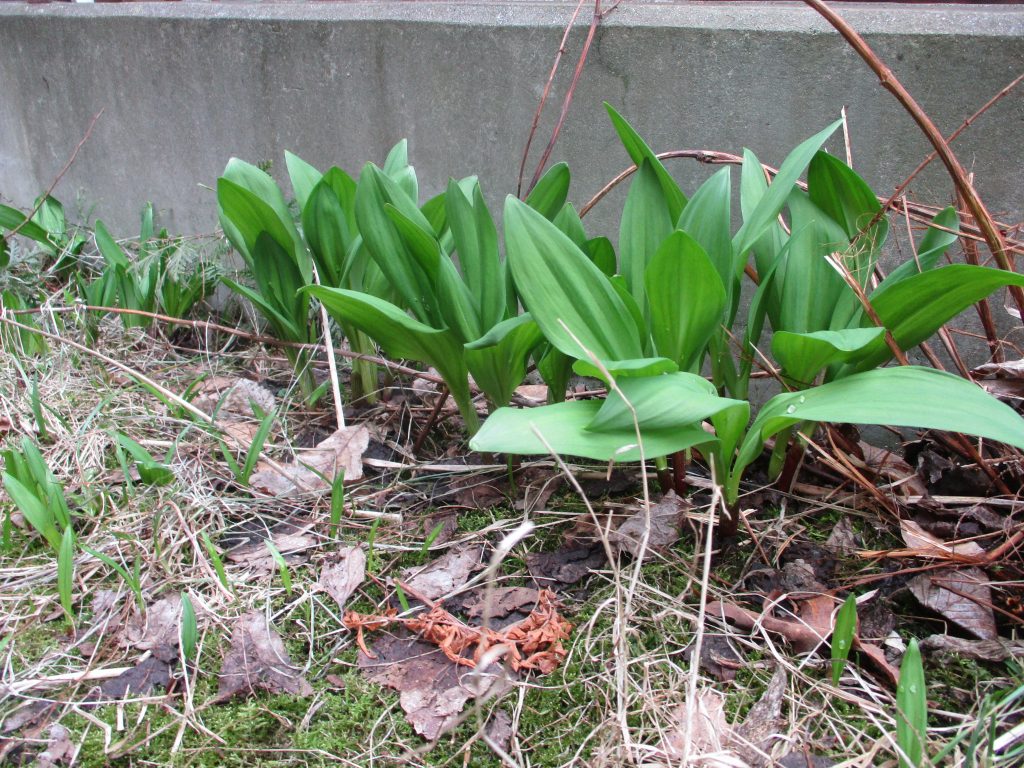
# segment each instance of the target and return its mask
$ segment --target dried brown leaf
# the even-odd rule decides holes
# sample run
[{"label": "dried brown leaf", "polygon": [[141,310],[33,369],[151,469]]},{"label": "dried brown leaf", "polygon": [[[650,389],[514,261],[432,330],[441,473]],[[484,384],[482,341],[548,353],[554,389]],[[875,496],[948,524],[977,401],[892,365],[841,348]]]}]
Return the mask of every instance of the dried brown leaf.
[{"label": "dried brown leaf", "polygon": [[688,734],[687,729],[687,705],[681,705],[672,713],[672,724],[668,727],[658,750],[668,758],[676,760],[700,758],[699,765],[704,766],[739,768],[747,764],[725,748],[732,734],[724,710],[725,698],[713,690],[707,689],[698,694]]},{"label": "dried brown leaf", "polygon": [[492,618],[503,618],[514,612],[528,612],[537,604],[539,594],[537,589],[527,587],[515,586],[513,587],[499,587],[491,590],[489,607],[487,603],[487,590],[481,589],[476,591],[462,602],[463,610],[468,618],[480,618],[486,614]]},{"label": "dried brown leaf", "polygon": [[[273,572],[277,567],[273,557],[266,543],[266,539],[258,538],[226,552],[226,558],[232,562],[246,565],[259,571]],[[313,535],[292,531],[277,531],[272,533],[270,540],[281,555],[291,564],[308,559],[310,549],[316,545],[317,540]]]},{"label": "dried brown leaf", "polygon": [[936,652],[946,652],[981,661],[997,663],[1003,662],[1012,657],[1019,657],[1024,656],[1024,642],[1012,642],[998,638],[990,640],[975,640],[955,637],[944,634],[937,634],[926,637],[920,645],[924,649]]},{"label": "dried brown leaf", "polygon": [[340,428],[314,448],[299,452],[294,462],[273,467],[265,462],[259,462],[249,484],[255,489],[272,496],[283,496],[303,492],[328,490],[337,473],[343,472],[346,482],[362,479],[363,473],[362,458],[369,444],[370,434],[365,425]]},{"label": "dried brown leaf", "polygon": [[751,709],[742,723],[735,728],[735,737],[731,740],[732,748],[753,766],[764,765],[763,754],[770,751],[773,740],[780,738],[784,722],[782,715],[782,705],[784,700],[788,678],[785,668],[778,665],[764,693]]},{"label": "dried brown leaf", "polygon": [[337,556],[337,561],[325,565],[321,572],[318,583],[318,587],[329,594],[338,604],[339,608],[344,610],[346,601],[365,579],[366,571],[366,555],[360,547],[349,547],[340,551]]},{"label": "dried brown leaf", "polygon": [[264,413],[269,413],[277,407],[276,398],[268,389],[251,380],[225,376],[213,376],[206,379],[198,385],[192,404],[209,415],[214,416],[220,421],[228,421],[252,418],[257,415],[253,408],[253,403]]},{"label": "dried brown leaf", "polygon": [[65,726],[58,724],[50,726],[46,749],[36,756],[34,765],[40,768],[51,768],[58,765],[71,765],[76,751],[75,746],[71,739],[69,730]]},{"label": "dried brown leaf", "polygon": [[651,506],[648,513],[646,509],[642,508],[626,519],[610,537],[613,545],[620,551],[625,551],[635,556],[639,553],[646,531],[648,556],[653,552],[664,551],[678,540],[682,522],[690,506],[687,501],[678,497],[673,491],[669,491],[658,503]]},{"label": "dried brown leaf", "polygon": [[908,519],[900,520],[902,537],[909,548],[920,552],[917,556],[944,559],[971,558],[983,555],[985,550],[976,543],[972,541],[950,544],[927,532],[917,522]]},{"label": "dried brown leaf", "polygon": [[572,585],[582,580],[594,570],[608,564],[603,548],[599,543],[586,546],[575,546],[563,547],[551,553],[531,553],[526,556],[527,567],[530,574],[542,587],[562,587]]},{"label": "dried brown leaf", "polygon": [[435,600],[449,594],[464,585],[474,571],[480,568],[483,551],[483,545],[471,545],[454,549],[424,567],[404,569],[401,581],[430,600]]},{"label": "dried brown leaf", "polygon": [[177,652],[173,647],[144,658],[132,668],[116,677],[105,680],[100,684],[100,690],[104,698],[110,699],[146,695],[158,686],[166,689],[171,681],[171,667],[170,660],[176,658]]},{"label": "dried brown leaf", "polygon": [[[418,734],[432,742],[459,722],[460,712],[475,693],[481,693],[470,684],[469,673],[465,668],[454,664],[438,649],[413,637],[400,637],[386,635],[377,639],[373,648],[375,659],[360,653],[357,663],[369,680],[399,691],[399,702],[410,723]],[[508,684],[503,678],[490,678],[495,682],[484,692],[484,698],[506,688]]]},{"label": "dried brown leaf", "polygon": [[258,610],[239,616],[232,631],[231,646],[224,660],[218,680],[217,701],[225,701],[239,694],[247,696],[259,691],[266,691],[274,694],[285,693],[303,697],[312,695],[314,689],[305,679],[298,668],[292,665],[280,635],[271,628],[265,615]]},{"label": "dried brown leaf", "polygon": [[921,604],[943,616],[982,640],[993,640],[998,637],[992,605],[992,596],[986,574],[980,568],[970,567],[958,570],[947,569],[919,574],[909,581],[908,586],[912,594]]},{"label": "dried brown leaf", "polygon": [[887,449],[879,448],[864,442],[860,440],[859,444],[864,456],[864,463],[874,474],[893,486],[901,496],[927,496],[928,490],[924,483],[913,468],[900,456]]},{"label": "dried brown leaf", "polygon": [[169,654],[165,661],[175,658],[177,654],[174,650],[179,644],[179,635],[182,610],[180,594],[172,593],[167,597],[157,601],[148,607],[143,618],[135,609],[122,631],[122,644],[141,650],[149,650],[156,654]]}]

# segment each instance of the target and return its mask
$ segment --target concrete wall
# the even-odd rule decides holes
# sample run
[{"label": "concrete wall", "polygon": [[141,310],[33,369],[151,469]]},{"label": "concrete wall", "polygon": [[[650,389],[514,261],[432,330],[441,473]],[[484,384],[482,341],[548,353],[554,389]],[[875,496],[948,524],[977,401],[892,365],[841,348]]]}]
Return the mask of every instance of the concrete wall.
[{"label": "concrete wall", "polygon": [[[105,110],[92,136],[55,194],[69,204],[76,199],[128,235],[134,231],[142,201],[152,200],[172,232],[210,232],[216,221],[213,184],[229,156],[274,163],[274,174],[283,174],[285,148],[324,168],[334,163],[354,172],[367,160],[381,161],[389,145],[407,136],[425,194],[441,190],[447,177],[478,173],[492,202],[513,190],[529,125],[558,43],[576,2],[466,2],[391,2],[216,4],[189,3],[88,5],[0,3],[0,198],[24,207],[53,180],[97,111]],[[609,100],[658,148],[754,149],[765,162],[779,162],[786,150],[848,109],[855,166],[880,192],[889,191],[930,149],[909,118],[829,26],[802,4],[642,2],[625,2],[601,25],[554,159],[569,161],[575,175],[573,199],[582,202],[627,164],[601,105]],[[945,133],[1024,70],[1024,9],[1011,6],[843,5],[842,14],[867,37]],[[1020,167],[1024,101],[1017,92],[994,108],[955,145],[991,209],[1010,222],[1022,219],[1024,191]],[[571,42],[534,155],[545,145],[590,17],[586,9]],[[940,167],[913,185],[917,200],[948,202],[952,187]],[[673,161],[688,190],[709,172],[690,161]],[[615,200],[596,209],[594,230],[616,229]]]}]

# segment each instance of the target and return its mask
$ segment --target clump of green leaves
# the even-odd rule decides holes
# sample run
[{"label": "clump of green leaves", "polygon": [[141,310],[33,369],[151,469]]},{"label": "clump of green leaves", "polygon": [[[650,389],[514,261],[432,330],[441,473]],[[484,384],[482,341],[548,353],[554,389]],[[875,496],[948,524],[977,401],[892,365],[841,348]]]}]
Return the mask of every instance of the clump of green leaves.
[{"label": "clump of green leaves", "polygon": [[[576,401],[529,410],[498,409],[470,444],[477,450],[527,454],[556,452],[597,459],[625,461],[666,456],[694,446],[710,460],[730,510],[736,507],[742,475],[773,435],[784,445],[790,435],[824,422],[889,425],[958,431],[1024,447],[1024,419],[969,381],[936,370],[910,366],[882,368],[893,356],[886,334],[903,350],[920,343],[957,313],[1002,285],[1024,285],[1024,276],[1001,270],[965,265],[935,266],[952,240],[931,230],[922,243],[926,258],[899,267],[868,298],[884,327],[876,327],[847,278],[836,273],[823,256],[833,253],[864,291],[885,227],[873,225],[864,245],[856,235],[878,212],[877,200],[852,171],[820,151],[838,122],[801,143],[787,158],[769,186],[753,154],[746,152],[741,187],[743,224],[731,234],[729,169],[718,172],[687,199],[651,150],[614,110],[609,110],[619,135],[638,169],[623,210],[618,260],[597,260],[561,229],[512,196],[506,201],[504,222],[510,272],[524,304],[550,344],[572,360],[577,373],[604,378],[610,389],[606,400]],[[773,347],[788,389],[767,401],[751,423],[747,388],[754,352],[767,319],[777,334]],[[742,276],[753,253],[761,279],[751,303],[744,334],[734,333]],[[776,221],[785,207],[792,219],[788,237]],[[724,520],[723,533],[734,534],[738,517],[733,513]],[[796,185],[800,175],[810,166],[807,194]],[[697,374],[708,364],[711,382]],[[714,435],[701,428],[706,419],[714,426]],[[743,339],[738,351],[729,341]]]}]

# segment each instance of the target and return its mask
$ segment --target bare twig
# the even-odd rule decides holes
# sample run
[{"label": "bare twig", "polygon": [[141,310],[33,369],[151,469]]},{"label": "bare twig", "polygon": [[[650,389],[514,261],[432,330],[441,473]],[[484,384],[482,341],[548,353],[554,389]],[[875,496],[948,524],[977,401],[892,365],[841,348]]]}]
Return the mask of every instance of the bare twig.
[{"label": "bare twig", "polygon": [[[932,144],[953,180],[959,194],[963,197],[999,267],[1010,272],[1015,271],[1002,234],[970,182],[964,169],[935,125],[902,84],[865,41],[848,23],[821,0],[803,0],[830,23],[855,50],[876,74],[884,88],[892,93],[911,116]],[[1024,290],[1017,286],[1010,286],[1009,290],[1019,311],[1024,315]]]},{"label": "bare twig", "polygon": [[517,197],[521,197],[525,168],[532,142],[538,128],[540,119],[550,93],[551,88],[562,58],[566,50],[567,41],[571,31],[586,0],[580,0],[565,29],[547,81],[532,121],[528,137],[521,160],[517,183]]},{"label": "bare twig", "polygon": [[48,188],[36,203],[34,207],[21,223],[3,236],[3,240],[7,241],[14,237],[26,223],[32,219],[73,164],[82,148],[87,142],[98,120],[106,109],[102,108],[92,119],[83,137],[77,145],[68,160]]},{"label": "bare twig", "polygon": [[598,26],[604,15],[601,10],[601,0],[595,0],[594,11],[588,33],[582,49],[569,87],[563,100],[561,112],[548,144],[543,153],[532,178],[530,185],[531,190],[539,180],[545,168],[559,136],[566,119],[591,46]]}]

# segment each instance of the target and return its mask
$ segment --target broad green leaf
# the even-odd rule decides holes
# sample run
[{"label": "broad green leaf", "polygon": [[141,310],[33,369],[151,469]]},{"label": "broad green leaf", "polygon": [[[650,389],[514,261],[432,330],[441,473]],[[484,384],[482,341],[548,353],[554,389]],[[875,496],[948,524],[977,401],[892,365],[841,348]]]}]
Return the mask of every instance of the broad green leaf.
[{"label": "broad green leaf", "polygon": [[[959,264],[939,268],[907,277],[883,292],[876,291],[869,299],[883,324],[889,329],[896,343],[901,349],[906,350],[928,339],[945,323],[970,306],[998,289],[1009,285],[1024,286],[1024,275],[995,268]],[[856,365],[860,371],[887,361],[891,355],[887,347]]]},{"label": "broad green leaf", "polygon": [[[775,270],[784,250],[788,238],[776,218],[767,225],[764,232],[753,244],[755,267],[763,285],[766,281],[766,275]],[[768,184],[762,167],[756,156],[748,150],[744,150],[741,174],[741,209],[744,220],[749,219],[768,190]],[[772,280],[767,286],[763,298],[763,306],[772,326],[778,327],[781,308],[781,285]],[[741,254],[740,263],[745,258]]]},{"label": "broad green leaf", "polygon": [[566,163],[562,162],[550,167],[542,176],[530,192],[525,200],[526,204],[538,212],[548,220],[553,220],[565,205],[571,178],[570,169]]},{"label": "broad green leaf", "polygon": [[899,760],[901,768],[920,768],[931,763],[926,759],[925,748],[927,737],[927,690],[920,650],[916,638],[911,638],[901,663],[896,695],[897,714],[896,718],[897,734],[897,743],[902,753]]},{"label": "broad green leaf", "polygon": [[321,180],[315,184],[306,196],[301,215],[304,233],[317,267],[321,284],[332,286],[339,286],[352,236],[345,213],[334,190],[326,180]]},{"label": "broad green leaf", "polygon": [[664,357],[654,357],[631,360],[611,361],[602,364],[600,368],[588,360],[578,360],[573,365],[573,370],[577,375],[601,379],[607,383],[607,374],[615,380],[623,378],[649,377],[678,371],[678,367],[674,361]]},{"label": "broad green leaf", "polygon": [[[64,208],[61,202],[48,194],[41,202],[37,197],[36,203],[40,206],[33,217],[33,221],[41,226],[50,236],[52,241],[55,237],[59,241],[65,238],[67,231]],[[152,211],[152,205],[148,204],[149,210]],[[150,230],[150,238],[153,230]]]},{"label": "broad green leaf", "polygon": [[264,316],[273,328],[275,336],[279,339],[301,343],[308,342],[307,329],[296,325],[292,320],[284,315],[278,307],[258,292],[227,278],[222,278],[223,284],[231,290],[248,299]]},{"label": "broad green leaf", "polygon": [[406,139],[402,139],[390,150],[383,167],[383,173],[395,182],[412,204],[418,204],[418,185],[415,171],[408,161],[408,143]]},{"label": "broad green leaf", "polygon": [[440,317],[433,289],[434,277],[425,271],[409,251],[385,207],[389,203],[414,224],[425,231],[431,230],[429,223],[397,184],[371,163],[364,167],[357,188],[355,203],[356,217],[364,245],[391,285],[419,321],[426,323],[439,323]]},{"label": "broad green leaf", "polygon": [[505,224],[507,257],[517,288],[525,306],[551,343],[566,354],[578,359],[588,359],[591,353],[603,361],[643,358],[642,347],[635,324],[614,288],[596,266],[562,233],[539,213],[511,196],[506,201],[504,220]]},{"label": "broad green leaf", "polygon": [[792,233],[787,244],[789,249],[780,259],[781,263],[776,272],[775,282],[781,281],[781,308],[779,324],[773,328],[802,334],[830,328],[833,311],[843,294],[852,291],[835,269],[826,260],[824,256],[843,251],[849,246],[845,233],[834,221],[816,207],[803,192],[794,189],[788,203],[792,218]]},{"label": "broad green leaf", "polygon": [[647,322],[636,300],[629,290],[626,280],[622,275],[615,274],[607,278],[633,320],[645,354],[654,354]]},{"label": "broad green leaf", "polygon": [[315,187],[321,180],[323,176],[315,167],[291,152],[285,151],[285,161],[295,198],[300,211],[304,211],[310,195]]},{"label": "broad green leaf", "polygon": [[[311,281],[311,272],[304,246],[291,222],[290,215],[287,222],[282,221],[275,209],[253,192],[223,176],[217,183],[217,193],[223,219],[228,220],[241,240],[232,243],[249,264],[253,265],[253,249],[260,234],[265,232],[271,237],[299,268],[307,281]],[[226,234],[231,234],[225,229]]]},{"label": "broad green leaf", "polygon": [[652,377],[623,379],[618,380],[618,391],[610,392],[594,421],[588,425],[589,429],[596,432],[623,430],[633,427],[635,417],[644,433],[648,430],[669,430],[697,424],[715,414],[730,409],[739,409],[749,414],[748,402],[719,397],[709,382],[698,375],[682,372]]},{"label": "broad green leaf", "polygon": [[750,250],[773,221],[786,203],[796,182],[815,154],[836,129],[842,124],[842,120],[838,120],[828,127],[801,143],[787,156],[766,192],[758,201],[749,215],[744,212],[744,222],[733,239],[733,249],[741,267],[746,253]]},{"label": "broad green leaf", "polygon": [[[229,207],[221,199],[221,181],[225,180],[247,192],[261,204],[257,206],[250,201],[243,201],[236,215],[243,216],[245,226],[256,228],[246,237],[245,244],[251,246],[260,229],[267,229],[286,251],[293,254],[301,266],[303,245],[293,222],[291,212],[276,182],[265,172],[256,167],[237,158],[231,158],[218,182],[218,199],[222,220],[228,217],[234,227],[241,228],[242,224],[235,220],[234,205],[238,204],[237,195],[229,200]],[[229,234],[227,227],[224,231]]]},{"label": "broad green leaf", "polygon": [[960,228],[958,215],[954,207],[948,207],[932,218],[932,224],[922,237],[917,246],[917,258],[906,261],[891,272],[881,283],[872,295],[878,297],[904,279],[915,274],[933,269],[941,257],[957,241]]},{"label": "broad green leaf", "polygon": [[252,248],[253,264],[253,274],[260,294],[297,328],[305,328],[308,324],[308,297],[297,293],[308,282],[289,255],[268,232],[260,232]]},{"label": "broad green leaf", "polygon": [[19,227],[18,236],[24,236],[52,249],[53,245],[47,231],[31,220],[27,221],[24,213],[6,205],[0,205],[0,229],[11,231]]},{"label": "broad green leaf", "polygon": [[54,516],[41,499],[20,481],[9,473],[5,472],[3,476],[3,483],[7,492],[25,518],[39,534],[43,536],[54,550],[58,551],[61,545],[61,535],[57,528]]},{"label": "broad green leaf", "polygon": [[617,256],[609,238],[599,236],[586,241],[583,250],[602,273],[609,277],[615,275],[617,271]]},{"label": "broad green leaf", "polygon": [[[807,172],[808,194],[812,202],[842,227],[851,241],[857,236],[882,209],[875,194],[863,179],[841,160],[823,151],[818,151],[812,159]],[[860,240],[872,251],[877,251],[885,241],[888,231],[888,220],[883,216]]]},{"label": "broad green leaf", "polygon": [[850,594],[838,612],[830,641],[832,666],[832,684],[838,686],[852,645],[856,630],[857,620],[856,599],[854,595]]},{"label": "broad green leaf", "polygon": [[572,375],[573,359],[556,348],[545,342],[539,348],[540,352],[535,352],[535,356],[537,369],[548,388],[548,403],[564,402],[568,383]]},{"label": "broad green leaf", "polygon": [[570,203],[566,203],[552,221],[558,229],[564,233],[579,247],[586,252],[587,236],[581,220],[574,206]]},{"label": "broad green leaf", "polygon": [[74,560],[76,544],[73,528],[69,525],[66,526],[62,535],[58,552],[57,571],[58,594],[61,605],[69,621],[73,621],[74,617],[72,594],[74,573]]},{"label": "broad green leaf", "polygon": [[543,338],[540,329],[528,313],[500,322],[478,340],[465,345],[464,352],[466,364],[474,380],[495,407],[507,405],[516,389],[524,379],[530,354]]},{"label": "broad green leaf", "polygon": [[[597,460],[626,462],[640,460],[641,452],[634,429],[594,433],[586,428],[602,405],[597,400],[571,401],[529,409],[501,408],[489,416],[470,444],[472,450],[526,455],[549,454],[549,448],[559,455],[584,457]],[[705,444],[715,439],[697,425],[680,429],[644,431],[643,436],[643,453],[645,457],[664,456],[700,444]]]},{"label": "broad green leaf", "polygon": [[485,327],[479,317],[474,297],[460,277],[456,268],[450,258],[445,254],[440,256],[437,278],[437,298],[444,326],[452,330],[462,344],[478,339]]},{"label": "broad green leaf", "polygon": [[772,339],[772,353],[781,366],[790,384],[801,389],[811,386],[820,372],[834,364],[854,361],[859,358],[873,356],[886,347],[883,328],[868,328],[846,329],[839,331],[822,331],[801,334],[784,331],[776,332]]},{"label": "broad green leaf", "polygon": [[691,198],[678,221],[677,228],[684,231],[696,241],[718,271],[723,286],[729,289],[737,279],[734,266],[730,232],[731,220],[731,170],[727,167],[715,173],[700,186]]},{"label": "broad green leaf", "polygon": [[[645,276],[646,289],[651,318],[651,332],[657,353],[675,361],[681,370],[695,372],[702,360],[709,338],[720,326],[726,302],[726,292],[718,271],[699,243],[686,232],[677,230],[666,239],[650,261]],[[684,214],[698,204],[698,196],[694,195]]]},{"label": "broad green leaf", "polygon": [[192,660],[195,656],[198,638],[197,618],[193,604],[188,594],[183,592],[180,596],[181,611],[179,635],[181,651],[185,659]]},{"label": "broad green leaf", "polygon": [[1024,420],[1011,408],[988,394],[975,384],[955,375],[929,368],[901,366],[857,373],[805,391],[779,394],[769,400],[757,416],[742,445],[732,473],[728,499],[735,500],[742,470],[760,454],[765,440],[782,430],[801,421],[882,425],[961,432],[1024,448]]},{"label": "broad green leaf", "polygon": [[456,182],[450,181],[446,195],[446,206],[448,223],[453,236],[461,273],[470,294],[474,299],[482,327],[489,328],[505,318],[506,302],[504,270],[499,256],[497,232],[478,183],[473,187],[472,198],[467,198]]},{"label": "broad green leaf", "polygon": [[661,161],[635,130],[615,109],[605,102],[605,106],[619,138],[634,164],[639,167],[645,159],[652,167],[660,185],[668,205],[671,221],[676,222],[687,204],[687,198],[665,168]]},{"label": "broad green leaf", "polygon": [[120,267],[126,270],[130,269],[130,263],[127,257],[111,235],[102,221],[97,220],[95,226],[95,236],[96,244],[107,265],[113,268]]},{"label": "broad green leaf", "polygon": [[412,359],[435,367],[442,376],[459,407],[470,433],[476,430],[478,418],[471,400],[462,345],[451,331],[430,327],[410,317],[396,306],[370,295],[348,290],[313,286],[304,289],[308,294],[318,299],[327,310],[340,321],[352,324],[372,338],[393,357]]},{"label": "broad green leaf", "polygon": [[641,163],[632,183],[623,209],[619,237],[620,269],[626,280],[631,293],[646,316],[646,307],[644,275],[650,259],[673,230],[673,221],[667,201],[653,168],[645,158]]}]

